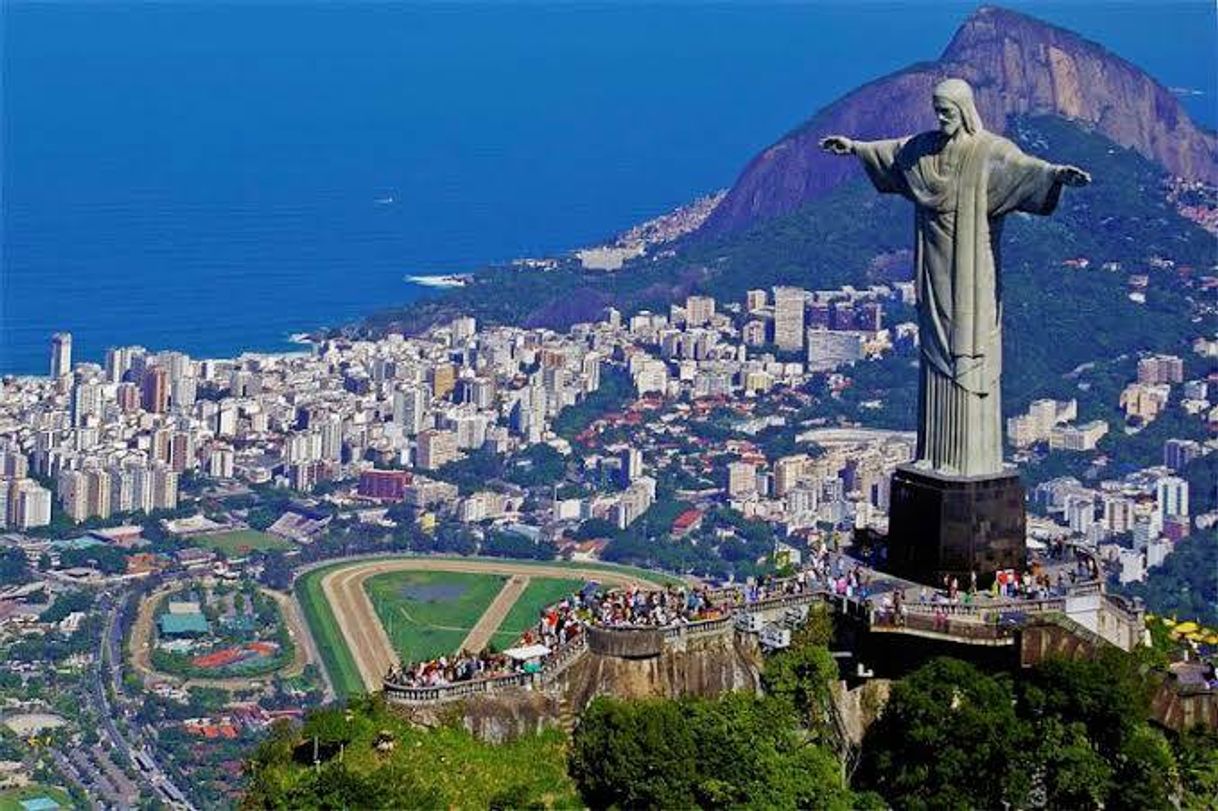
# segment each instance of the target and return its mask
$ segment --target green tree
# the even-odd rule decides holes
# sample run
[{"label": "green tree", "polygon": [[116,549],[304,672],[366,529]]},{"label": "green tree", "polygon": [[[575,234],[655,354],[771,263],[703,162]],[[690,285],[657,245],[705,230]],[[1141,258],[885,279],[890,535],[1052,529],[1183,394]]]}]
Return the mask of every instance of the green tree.
[{"label": "green tree", "polygon": [[[829,721],[826,708],[831,699],[830,684],[837,676],[837,666],[826,646],[808,641],[812,634],[803,630],[792,638],[792,645],[767,659],[762,678],[763,689],[767,695],[786,703],[810,730],[825,730]],[[825,611],[814,611],[815,615],[823,615]],[[809,620],[816,623],[815,616]]]},{"label": "green tree", "polygon": [[574,737],[569,768],[586,802],[593,808],[787,808],[844,809],[853,807],[855,797],[842,783],[839,764],[830,752],[807,741],[798,731],[795,715],[786,702],[734,692],[718,700],[697,699],[629,701],[598,698],[585,713]]},{"label": "green tree", "polygon": [[630,807],[688,808],[694,806],[691,788],[697,777],[697,750],[691,727],[685,723],[681,706],[675,701],[661,700],[641,702],[628,702],[598,697],[585,711],[575,735],[570,760],[570,772],[591,808]]},{"label": "green tree", "polygon": [[1182,804],[1184,808],[1211,811],[1218,805],[1218,733],[1198,726],[1181,734],[1175,741],[1175,750],[1183,793]]},{"label": "green tree", "polygon": [[1079,722],[1086,728],[1088,738],[1105,759],[1111,763],[1134,730],[1145,723],[1149,707],[1149,695],[1138,671],[1135,658],[1115,648],[1102,650],[1094,660],[1076,661],[1053,657],[1025,674],[1020,682],[1019,699],[1021,714],[1034,720],[1056,717],[1065,722]]},{"label": "green tree", "polygon": [[865,736],[860,776],[862,786],[876,790],[898,809],[970,809],[999,807],[1005,802],[1021,802],[1012,756],[1026,738],[1025,728],[1015,713],[1013,692],[1008,680],[992,677],[957,659],[937,658],[897,683],[883,713]]},{"label": "green tree", "polygon": [[1096,809],[1102,807],[1112,787],[1113,769],[1097,751],[1088,736],[1086,726],[1079,721],[1065,723],[1057,717],[1050,717],[1035,726],[1025,744],[1016,755],[1022,762],[1015,775],[1029,791],[1038,786],[1044,792],[1046,807],[1064,809]]},{"label": "green tree", "polygon": [[1117,757],[1116,779],[1109,795],[1106,807],[1115,811],[1156,811],[1176,808],[1172,800],[1178,783],[1178,775],[1173,755],[1164,735],[1145,722],[1134,728],[1132,732],[1123,742]]}]

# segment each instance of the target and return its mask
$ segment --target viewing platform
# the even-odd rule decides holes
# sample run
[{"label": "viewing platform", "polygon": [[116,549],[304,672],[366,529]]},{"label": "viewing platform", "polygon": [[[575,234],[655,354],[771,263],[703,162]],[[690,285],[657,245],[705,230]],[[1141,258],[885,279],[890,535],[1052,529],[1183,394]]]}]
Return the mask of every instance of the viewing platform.
[{"label": "viewing platform", "polygon": [[[1111,644],[1128,651],[1142,642],[1144,630],[1142,609],[1105,593],[1101,583],[1093,581],[1072,585],[1065,594],[1039,599],[996,599],[984,594],[969,602],[919,601],[923,586],[862,567],[857,561],[842,557],[842,562],[867,574],[868,587],[846,595],[821,580],[793,578],[772,581],[752,599],[747,599],[753,590],[734,586],[705,592],[722,615],[699,621],[676,621],[664,626],[610,625],[584,621],[579,634],[554,648],[527,671],[491,675],[441,685],[415,686],[387,676],[382,685],[388,701],[408,705],[438,704],[516,689],[543,691],[554,688],[572,665],[590,656],[613,660],[643,662],[714,639],[725,646],[738,639],[761,648],[778,648],[789,644],[790,632],[803,622],[811,605],[824,603],[837,616],[876,638],[909,637],[963,645],[1019,649],[1018,661],[1025,666],[1038,656],[1021,648],[1033,640],[1043,641],[1043,635],[1025,635],[1024,630],[1044,622],[1058,622],[1094,645]],[[902,595],[898,614],[891,598],[898,591]]]}]

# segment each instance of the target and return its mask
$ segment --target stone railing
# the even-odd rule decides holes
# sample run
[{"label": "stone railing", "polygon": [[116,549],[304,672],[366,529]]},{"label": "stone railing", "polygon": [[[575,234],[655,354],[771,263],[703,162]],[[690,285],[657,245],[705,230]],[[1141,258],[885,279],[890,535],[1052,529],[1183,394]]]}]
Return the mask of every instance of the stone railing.
[{"label": "stone railing", "polygon": [[516,673],[498,676],[494,676],[444,685],[426,686],[405,686],[387,679],[383,681],[383,688],[386,696],[389,700],[400,703],[417,704],[427,704],[453,701],[509,687],[520,687],[532,684],[534,680],[534,674],[526,673]]},{"label": "stone railing", "polygon": [[1052,597],[1040,599],[989,601],[977,603],[961,603],[933,602],[929,603],[913,602],[902,604],[908,614],[932,615],[936,613],[944,613],[950,616],[966,616],[983,617],[997,613],[1015,613],[1034,614],[1065,611],[1066,597]]},{"label": "stone railing", "polygon": [[543,682],[547,683],[567,669],[567,667],[579,658],[588,650],[588,639],[586,634],[581,634],[557,650],[546,662],[541,671],[541,677]]},{"label": "stone railing", "polygon": [[659,655],[664,646],[665,635],[671,628],[629,626],[607,627],[589,626],[586,630],[589,650],[597,654],[629,659],[651,658]]},{"label": "stone railing", "polygon": [[[880,628],[936,632],[966,640],[1010,640],[1015,623],[1002,621],[1010,615],[1032,616],[1064,613],[1067,598],[1063,596],[1034,600],[1007,600],[977,603],[904,603],[905,617],[899,624],[891,611],[884,612],[875,606],[876,586],[888,584],[910,585],[902,581],[874,573],[870,593],[850,596],[835,593],[823,583],[808,578],[802,592],[781,593],[748,602],[743,587],[729,586],[706,593],[711,602],[727,610],[723,617],[662,627],[584,625],[584,632],[550,655],[537,673],[516,673],[439,686],[406,686],[386,679],[383,684],[387,698],[402,703],[434,703],[452,701],[501,689],[549,684],[587,652],[630,659],[658,657],[666,645],[679,644],[682,640],[734,633],[737,612],[775,612],[781,609],[823,601],[839,613],[858,618]],[[1102,584],[1093,580],[1070,587],[1070,598],[1103,593]],[[1131,617],[1141,617],[1138,612],[1105,596],[1106,603]],[[782,592],[795,578],[773,582],[770,590]]]},{"label": "stone railing", "polygon": [[733,614],[728,614],[721,618],[686,624],[669,630],[678,632],[670,636],[667,632],[664,639],[682,638],[697,638],[716,635],[731,629],[733,625]]},{"label": "stone railing", "polygon": [[874,612],[871,619],[872,627],[885,630],[903,630],[917,632],[939,633],[958,639],[973,641],[1005,641],[1013,639],[1014,626],[997,622],[980,622],[969,620],[954,619],[944,616],[938,617],[922,614],[908,614],[901,620],[889,614]]}]

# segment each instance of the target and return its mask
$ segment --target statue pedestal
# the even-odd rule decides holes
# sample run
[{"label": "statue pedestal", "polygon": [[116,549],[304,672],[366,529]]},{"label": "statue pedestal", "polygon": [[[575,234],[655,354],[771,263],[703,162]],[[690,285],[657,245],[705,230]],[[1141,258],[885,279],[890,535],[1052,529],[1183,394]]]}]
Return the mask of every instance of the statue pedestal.
[{"label": "statue pedestal", "polygon": [[1017,471],[981,477],[948,476],[921,470],[909,464],[898,467],[892,478],[888,543],[888,565],[894,574],[939,587],[945,574],[957,577],[961,590],[969,588],[971,571],[976,571],[980,585],[988,585],[997,570],[1011,568],[1022,571],[1026,566],[1025,513],[1025,491]]}]

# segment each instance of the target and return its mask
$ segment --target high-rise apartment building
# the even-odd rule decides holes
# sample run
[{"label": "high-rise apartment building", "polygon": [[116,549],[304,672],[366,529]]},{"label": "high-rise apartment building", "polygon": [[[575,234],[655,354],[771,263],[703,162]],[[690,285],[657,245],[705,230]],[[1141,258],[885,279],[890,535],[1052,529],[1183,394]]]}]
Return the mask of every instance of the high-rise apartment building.
[{"label": "high-rise apartment building", "polygon": [[0,481],[0,525],[22,530],[49,525],[51,518],[52,493],[31,479],[9,479]]},{"label": "high-rise apartment building", "polygon": [[1179,383],[1183,381],[1183,362],[1181,358],[1173,355],[1155,355],[1141,358],[1138,363],[1137,374],[1138,382],[1146,385]]},{"label": "high-rise apartment building", "polygon": [[392,470],[373,470],[361,471],[357,492],[361,497],[389,501],[400,501],[404,499],[406,488],[411,484],[412,476],[408,471]]},{"label": "high-rise apartment building", "polygon": [[442,363],[432,368],[430,381],[433,395],[436,399],[445,399],[455,389],[456,381],[456,369],[452,364]]},{"label": "high-rise apartment building", "polygon": [[208,457],[208,476],[219,479],[233,479],[235,472],[235,452],[229,447],[212,447]]},{"label": "high-rise apartment building", "polygon": [[796,486],[803,475],[808,456],[803,455],[795,455],[777,459],[774,464],[774,497],[781,498],[790,490]]},{"label": "high-rise apartment building", "polygon": [[416,436],[425,426],[425,421],[427,416],[428,394],[425,388],[421,386],[409,386],[394,392],[393,401],[393,422],[402,428],[407,436]]},{"label": "high-rise apartment building", "polygon": [[170,441],[169,463],[173,470],[180,473],[197,466],[197,461],[195,457],[195,443],[193,434],[185,431],[174,432]]},{"label": "high-rise apartment building", "polygon": [[143,378],[141,403],[144,410],[153,413],[164,413],[168,411],[170,399],[170,379],[169,372],[166,368],[159,366],[154,366],[147,369]]},{"label": "high-rise apartment building", "polygon": [[124,347],[113,347],[107,350],[105,360],[106,379],[110,382],[115,383],[122,382],[126,377],[128,372],[132,370],[137,357],[142,359],[148,352],[143,346],[126,346]]},{"label": "high-rise apartment building", "polygon": [[728,496],[734,498],[743,497],[757,493],[757,479],[756,466],[752,463],[737,461],[728,464]]},{"label": "high-rise apartment building", "polygon": [[1164,465],[1175,471],[1180,471],[1192,461],[1202,455],[1202,446],[1194,440],[1172,438],[1165,441],[1164,446]]},{"label": "high-rise apartment building", "polygon": [[430,470],[438,468],[457,458],[457,437],[454,432],[442,430],[425,430],[418,434],[417,445],[417,467]]},{"label": "high-rise apartment building", "polygon": [[141,405],[141,396],[140,387],[134,383],[130,382],[123,382],[118,385],[116,389],[116,401],[120,409],[125,413],[131,413],[139,410]]},{"label": "high-rise apartment building", "polygon": [[692,295],[687,297],[685,306],[686,320],[688,326],[693,327],[705,326],[711,321],[715,313],[715,301],[713,297]]},{"label": "high-rise apartment building", "polygon": [[51,340],[51,352],[50,371],[51,377],[57,379],[62,378],[70,374],[72,370],[72,337],[70,333],[62,332],[53,334]]},{"label": "high-rise apartment building", "polygon": [[102,387],[94,383],[81,382],[73,386],[70,403],[70,418],[74,427],[82,427],[90,416],[100,416],[102,412]]},{"label": "high-rise apartment building", "polygon": [[643,459],[642,452],[638,449],[633,447],[629,447],[620,452],[618,457],[621,467],[621,472],[624,483],[628,485],[636,480],[642,475],[643,469]]},{"label": "high-rise apartment building", "polygon": [[1161,519],[1165,520],[1169,517],[1180,517],[1189,515],[1189,486],[1187,480],[1176,476],[1167,476],[1158,480],[1156,484],[1156,495],[1157,511]]},{"label": "high-rise apartment building", "polygon": [[843,365],[851,364],[863,358],[863,345],[862,334],[857,332],[845,332],[810,329],[807,333],[807,353],[808,367],[810,371],[828,371]]},{"label": "high-rise apartment building", "polygon": [[774,287],[774,343],[780,349],[786,351],[800,351],[804,345],[804,322],[806,293],[803,289],[790,287]]},{"label": "high-rise apartment building", "polygon": [[1118,534],[1131,531],[1134,523],[1134,504],[1132,500],[1119,494],[1106,494],[1101,496],[1104,524],[1110,533]]},{"label": "high-rise apartment building", "polygon": [[152,470],[151,485],[151,503],[152,509],[172,510],[177,508],[179,489],[179,474],[168,467],[160,466]]},{"label": "high-rise apartment building", "polygon": [[66,514],[75,522],[81,522],[91,517],[108,518],[112,514],[111,493],[111,477],[108,471],[97,469],[86,470],[65,470],[60,473],[57,485],[60,499]]}]

